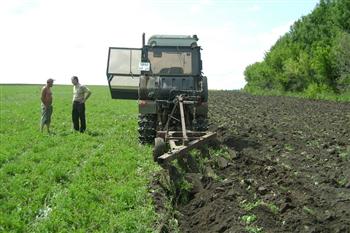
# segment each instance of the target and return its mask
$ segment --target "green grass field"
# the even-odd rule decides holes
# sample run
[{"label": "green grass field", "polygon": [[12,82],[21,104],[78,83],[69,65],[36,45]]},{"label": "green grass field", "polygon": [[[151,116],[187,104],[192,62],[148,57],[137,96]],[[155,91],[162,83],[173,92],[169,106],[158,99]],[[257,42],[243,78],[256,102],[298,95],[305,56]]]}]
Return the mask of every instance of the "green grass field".
[{"label": "green grass field", "polygon": [[136,101],[122,100],[111,100],[108,87],[100,86],[88,86],[93,93],[86,105],[87,131],[83,134],[72,132],[71,113],[72,86],[56,86],[52,88],[54,100],[52,122],[51,126],[52,134],[40,133],[40,97],[41,85],[0,85],[1,98],[0,123],[0,140],[1,144],[0,157],[0,232],[152,232],[157,218],[148,188],[153,173],[160,168],[152,160],[151,146],[142,146],[138,144],[137,120],[138,110]]}]

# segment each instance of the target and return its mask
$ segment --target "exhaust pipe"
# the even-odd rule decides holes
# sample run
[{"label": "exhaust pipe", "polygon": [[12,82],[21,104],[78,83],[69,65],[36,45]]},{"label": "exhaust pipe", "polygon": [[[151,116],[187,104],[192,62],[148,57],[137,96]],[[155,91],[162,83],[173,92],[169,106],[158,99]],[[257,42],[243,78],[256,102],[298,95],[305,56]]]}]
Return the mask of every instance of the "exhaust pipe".
[{"label": "exhaust pipe", "polygon": [[143,33],[142,36],[142,48],[144,48],[145,44],[145,33]]}]

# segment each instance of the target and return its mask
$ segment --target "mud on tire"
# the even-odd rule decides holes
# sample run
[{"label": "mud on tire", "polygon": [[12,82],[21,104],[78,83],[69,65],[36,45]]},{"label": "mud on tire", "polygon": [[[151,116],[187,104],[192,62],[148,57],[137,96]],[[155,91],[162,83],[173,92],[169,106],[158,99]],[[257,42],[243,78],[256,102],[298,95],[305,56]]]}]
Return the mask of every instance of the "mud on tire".
[{"label": "mud on tire", "polygon": [[207,131],[208,129],[208,119],[202,116],[198,117],[197,116],[196,122],[193,126],[194,130],[197,131]]},{"label": "mud on tire", "polygon": [[150,144],[154,142],[154,139],[156,135],[156,115],[154,114],[139,114],[138,124],[139,126],[138,130],[139,134],[139,142],[143,144]]}]

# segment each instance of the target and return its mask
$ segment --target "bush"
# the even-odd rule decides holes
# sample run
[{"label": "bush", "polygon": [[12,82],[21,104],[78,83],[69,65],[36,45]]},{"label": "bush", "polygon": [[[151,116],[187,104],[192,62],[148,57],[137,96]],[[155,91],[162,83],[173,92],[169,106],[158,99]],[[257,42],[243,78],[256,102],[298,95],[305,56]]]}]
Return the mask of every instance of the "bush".
[{"label": "bush", "polygon": [[334,94],[330,88],[326,85],[325,84],[321,84],[311,83],[307,88],[305,92],[306,97],[314,99],[327,99],[326,96],[333,95],[335,95]]}]

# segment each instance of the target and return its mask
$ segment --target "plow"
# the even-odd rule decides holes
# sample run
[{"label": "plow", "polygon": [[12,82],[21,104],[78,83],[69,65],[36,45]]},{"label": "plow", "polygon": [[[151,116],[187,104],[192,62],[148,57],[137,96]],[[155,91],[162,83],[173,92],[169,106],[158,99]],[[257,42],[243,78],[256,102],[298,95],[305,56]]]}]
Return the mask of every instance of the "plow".
[{"label": "plow", "polygon": [[[173,108],[163,131],[157,131],[154,146],[153,154],[154,160],[158,162],[162,166],[166,167],[169,162],[182,156],[186,154],[191,150],[199,147],[215,139],[217,133],[208,131],[198,131],[188,130],[186,127],[186,122],[185,113],[186,105],[197,105],[196,101],[188,99],[192,99],[181,95],[176,97],[175,104]],[[181,123],[181,131],[173,131],[169,130],[169,124],[171,119]],[[176,118],[176,114],[175,116],[176,109],[180,109],[180,119]]]}]

